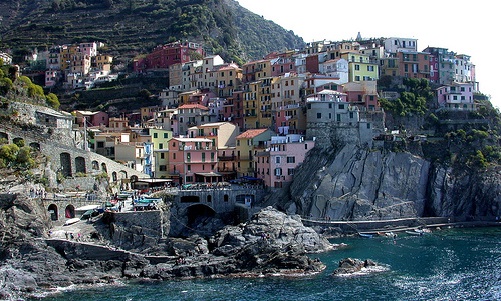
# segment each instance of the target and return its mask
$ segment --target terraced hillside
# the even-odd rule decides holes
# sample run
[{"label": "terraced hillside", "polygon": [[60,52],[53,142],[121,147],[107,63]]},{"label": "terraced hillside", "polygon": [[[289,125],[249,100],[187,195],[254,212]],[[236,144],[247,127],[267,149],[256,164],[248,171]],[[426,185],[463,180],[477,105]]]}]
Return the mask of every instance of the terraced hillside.
[{"label": "terraced hillside", "polygon": [[286,30],[274,23],[266,20],[242,7],[235,0],[18,0],[2,0],[0,4],[0,33],[1,41],[0,48],[10,48],[17,49],[17,54],[22,55],[24,49],[66,43],[88,41],[97,41],[106,42],[107,48],[100,51],[117,56],[123,55],[130,56],[147,52],[157,45],[179,40],[188,40],[205,44],[208,51],[220,54],[226,59],[241,63],[247,59],[258,58],[272,51],[297,48],[304,44],[303,40],[292,32]]}]

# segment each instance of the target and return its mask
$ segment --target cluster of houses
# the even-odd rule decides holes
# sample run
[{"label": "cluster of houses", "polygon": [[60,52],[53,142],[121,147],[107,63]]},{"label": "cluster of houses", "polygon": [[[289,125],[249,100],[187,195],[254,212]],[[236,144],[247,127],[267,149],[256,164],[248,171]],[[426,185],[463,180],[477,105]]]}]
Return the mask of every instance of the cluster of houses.
[{"label": "cluster of houses", "polygon": [[[105,45],[96,41],[76,44],[62,45],[54,46],[46,50],[42,50],[34,49],[32,53],[24,58],[28,64],[23,73],[30,74],[44,73],[44,88],[50,88],[59,85],[68,90],[90,89],[101,83],[116,80],[119,75],[111,73],[111,65],[113,61],[113,57],[109,55],[99,53],[99,48]],[[9,54],[10,58],[10,62],[12,62],[12,58]]]},{"label": "cluster of houses", "polygon": [[[261,180],[267,187],[281,187],[292,180],[295,168],[302,163],[307,154],[332,127],[344,130],[346,139],[356,139],[360,142],[370,141],[384,131],[384,113],[378,105],[379,98],[398,98],[398,93],[378,92],[377,80],[384,76],[426,79],[438,85],[436,102],[438,107],[455,110],[476,110],[472,94],[478,91],[474,66],[467,55],[457,54],[445,48],[428,47],[422,51],[417,50],[417,38],[395,38],[362,40],[359,35],[355,41],[330,42],[325,40],[309,43],[303,49],[272,53],[262,59],[248,62],[242,66],[224,60],[218,55],[206,55],[201,45],[189,42],[176,42],[157,47],[149,54],[133,60],[135,73],[164,72],[169,73],[169,84],[158,96],[163,104],[153,107],[146,107],[127,116],[109,117],[106,112],[74,111],[75,123],[90,133],[87,145],[94,151],[157,178],[168,178],[179,184],[228,181],[243,177]],[[49,70],[65,72],[66,82],[74,87],[79,85],[76,75],[88,78],[93,70],[109,71],[111,57],[97,55],[97,43],[84,43],[78,45],[59,47],[50,50],[48,60]],[[47,73],[47,79],[55,77]]]}]

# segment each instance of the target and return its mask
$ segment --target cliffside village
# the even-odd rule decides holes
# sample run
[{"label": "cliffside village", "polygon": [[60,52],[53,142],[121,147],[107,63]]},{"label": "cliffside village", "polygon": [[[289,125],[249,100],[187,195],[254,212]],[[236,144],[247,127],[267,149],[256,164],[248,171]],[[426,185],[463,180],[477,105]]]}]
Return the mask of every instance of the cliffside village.
[{"label": "cliffside village", "polygon": [[[436,104],[438,108],[453,110],[477,110],[472,95],[479,90],[475,77],[475,68],[468,55],[454,53],[446,48],[430,47],[418,52],[417,39],[396,37],[374,40],[362,40],[359,35],[355,41],[334,42],[325,40],[309,43],[302,49],[271,53],[262,59],[248,62],[241,66],[231,62],[226,62],[218,55],[206,55],[202,45],[190,42],[176,42],[156,47],[152,52],[133,60],[133,68],[136,76],[159,72],[168,73],[169,81],[158,96],[162,105],[141,108],[140,112],[132,112],[121,117],[111,117],[104,111],[74,111],[72,128],[89,133],[81,146],[156,178],[171,179],[174,185],[239,181],[258,181],[267,187],[278,188],[291,181],[296,167],[304,161],[306,155],[316,144],[325,142],[331,128],[341,129],[346,133],[345,139],[371,143],[374,137],[386,132],[384,125],[384,113],[378,104],[379,98],[395,99],[400,96],[395,92],[380,92],[376,81],[384,76],[426,79],[441,86],[436,91]],[[57,46],[43,52],[35,52],[28,61],[30,67],[45,70],[45,88],[61,84],[68,89],[91,89],[99,83],[116,80],[118,74],[112,74],[113,57],[99,53],[100,43],[83,43]],[[2,53],[3,63],[9,63],[9,54]],[[201,59],[191,60],[195,52]]]}]

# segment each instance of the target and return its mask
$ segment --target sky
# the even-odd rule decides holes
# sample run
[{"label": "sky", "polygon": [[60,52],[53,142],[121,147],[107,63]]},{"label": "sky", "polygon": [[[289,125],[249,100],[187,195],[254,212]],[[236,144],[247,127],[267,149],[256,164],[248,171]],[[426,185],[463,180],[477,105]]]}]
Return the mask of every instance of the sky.
[{"label": "sky", "polygon": [[385,0],[379,1],[359,0],[351,2],[330,0],[293,1],[289,0],[236,0],[240,5],[268,20],[272,21],[287,30],[291,30],[306,42],[325,40],[336,41],[355,39],[359,31],[363,38],[395,37],[417,39],[418,52],[429,46],[446,48],[450,51],[471,56],[471,61],[476,67],[476,80],[482,93],[490,96],[494,106],[501,109],[501,89],[495,89],[499,82],[495,70],[499,60],[495,59],[495,54],[501,45],[500,31],[501,27],[500,23],[494,24],[496,18],[501,19],[496,1],[488,0],[465,1],[437,0],[422,0],[413,2],[396,0]]}]

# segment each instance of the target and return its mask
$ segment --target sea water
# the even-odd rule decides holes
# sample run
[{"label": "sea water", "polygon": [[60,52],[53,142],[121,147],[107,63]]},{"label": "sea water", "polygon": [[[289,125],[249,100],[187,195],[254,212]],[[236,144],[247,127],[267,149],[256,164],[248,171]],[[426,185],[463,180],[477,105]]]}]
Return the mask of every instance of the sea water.
[{"label": "sea water", "polygon": [[[357,237],[332,239],[332,243],[346,243],[347,247],[326,253],[314,255],[327,265],[327,269],[318,275],[302,278],[253,278],[207,279],[148,282],[133,281],[118,285],[65,291],[42,299],[47,301],[62,300],[87,301],[91,300],[122,301],[202,300],[241,301],[291,300],[296,301],[333,300],[501,300],[501,228],[492,228],[450,229],[437,231],[421,236],[413,236],[401,234],[396,239],[384,237],[365,238]],[[375,272],[336,277],[331,275],[340,260],[347,257],[365,260],[371,259],[385,268]]]}]

